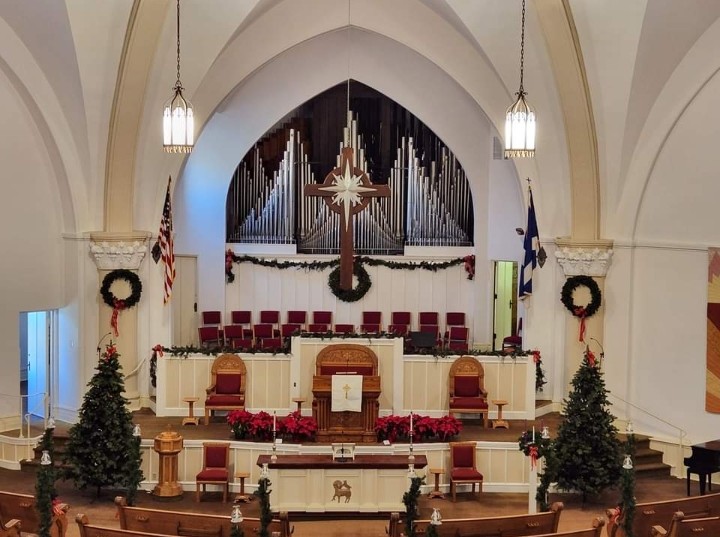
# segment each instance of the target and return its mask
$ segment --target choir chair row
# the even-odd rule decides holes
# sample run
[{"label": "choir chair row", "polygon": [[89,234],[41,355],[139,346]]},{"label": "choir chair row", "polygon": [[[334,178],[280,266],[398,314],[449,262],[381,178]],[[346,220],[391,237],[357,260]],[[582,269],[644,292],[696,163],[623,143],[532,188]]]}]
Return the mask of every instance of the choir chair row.
[{"label": "choir chair row", "polygon": [[[262,348],[269,349],[282,347],[293,334],[304,331],[311,333],[347,333],[374,334],[386,331],[407,339],[410,335],[412,316],[410,312],[393,312],[387,330],[383,329],[382,312],[374,311],[362,311],[362,324],[356,328],[354,324],[340,323],[332,325],[332,311],[313,311],[311,318],[312,322],[308,323],[308,312],[299,310],[287,311],[287,323],[280,324],[280,312],[276,310],[264,310],[259,313],[259,323],[252,324],[252,311],[231,311],[231,324],[223,325],[221,311],[202,311],[202,325],[199,329],[200,345],[205,346],[227,346],[235,348]],[[467,351],[469,346],[469,331],[465,324],[465,312],[450,312],[446,313],[445,334],[441,333],[438,312],[419,312],[419,327],[417,332],[434,334],[436,339],[436,347],[445,347],[458,351]]]}]

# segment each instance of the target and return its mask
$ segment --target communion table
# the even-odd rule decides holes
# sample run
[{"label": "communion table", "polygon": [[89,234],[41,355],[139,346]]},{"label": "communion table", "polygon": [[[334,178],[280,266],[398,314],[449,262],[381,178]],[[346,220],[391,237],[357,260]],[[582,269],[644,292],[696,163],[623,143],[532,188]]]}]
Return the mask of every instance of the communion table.
[{"label": "communion table", "polygon": [[[402,499],[410,484],[407,455],[363,454],[355,455],[354,459],[341,462],[328,455],[278,455],[277,461],[271,462],[270,455],[259,455],[257,462],[258,467],[268,463],[272,493],[270,498],[272,511],[305,512],[389,512],[405,510]],[[424,475],[428,460],[425,455],[415,455],[414,468],[419,476]]]}]

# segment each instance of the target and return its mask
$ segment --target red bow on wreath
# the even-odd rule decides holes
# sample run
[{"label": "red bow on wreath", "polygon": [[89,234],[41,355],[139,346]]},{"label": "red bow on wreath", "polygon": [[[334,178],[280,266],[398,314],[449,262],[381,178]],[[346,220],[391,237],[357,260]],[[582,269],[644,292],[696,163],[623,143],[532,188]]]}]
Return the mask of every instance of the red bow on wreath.
[{"label": "red bow on wreath", "polygon": [[113,312],[111,318],[111,325],[113,329],[114,336],[117,337],[119,336],[118,327],[118,316],[120,311],[125,309],[126,307],[125,301],[116,299],[113,303]]},{"label": "red bow on wreath", "polygon": [[585,325],[586,313],[586,309],[583,307],[576,307],[573,311],[574,315],[580,318],[580,322],[579,339],[580,343],[585,341],[586,324]]},{"label": "red bow on wreath", "polygon": [[468,255],[463,258],[464,268],[467,274],[467,279],[472,280],[474,279],[475,271],[475,255]]},{"label": "red bow on wreath", "polygon": [[529,448],[529,454],[531,462],[531,469],[535,469],[537,465],[538,453],[538,447],[532,444]]}]

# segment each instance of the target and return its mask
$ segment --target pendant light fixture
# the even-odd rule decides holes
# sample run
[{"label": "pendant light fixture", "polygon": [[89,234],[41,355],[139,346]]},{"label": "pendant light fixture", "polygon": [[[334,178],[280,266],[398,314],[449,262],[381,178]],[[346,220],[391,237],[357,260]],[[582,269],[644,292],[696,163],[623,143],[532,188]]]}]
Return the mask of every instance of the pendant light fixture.
[{"label": "pendant light fixture", "polygon": [[535,147],[536,117],[533,109],[525,100],[526,93],[523,86],[524,68],[525,12],[526,14],[525,0],[522,0],[522,23],[520,57],[520,84],[516,102],[506,111],[505,136],[505,149],[504,154],[505,158],[534,157]]},{"label": "pendant light fixture", "polygon": [[183,89],[180,77],[180,0],[177,0],[177,74],[176,84],[173,89],[174,93],[170,100],[166,102],[163,114],[163,147],[165,152],[172,153],[191,153],[194,143],[194,125],[193,108],[190,102],[186,100],[182,93]]}]

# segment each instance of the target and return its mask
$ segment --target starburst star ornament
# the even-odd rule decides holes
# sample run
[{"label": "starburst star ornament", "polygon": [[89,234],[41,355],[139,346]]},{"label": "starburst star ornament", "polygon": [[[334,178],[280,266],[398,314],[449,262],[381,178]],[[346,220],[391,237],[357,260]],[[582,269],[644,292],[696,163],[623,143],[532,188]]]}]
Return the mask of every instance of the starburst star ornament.
[{"label": "starburst star ornament", "polygon": [[331,192],[335,192],[332,197],[332,203],[343,207],[344,211],[344,222],[347,230],[350,222],[350,209],[362,202],[362,194],[368,192],[372,192],[376,189],[362,186],[362,175],[353,175],[350,161],[345,161],[345,164],[342,175],[338,174],[333,174],[334,182],[329,186],[320,187],[319,190]]}]

